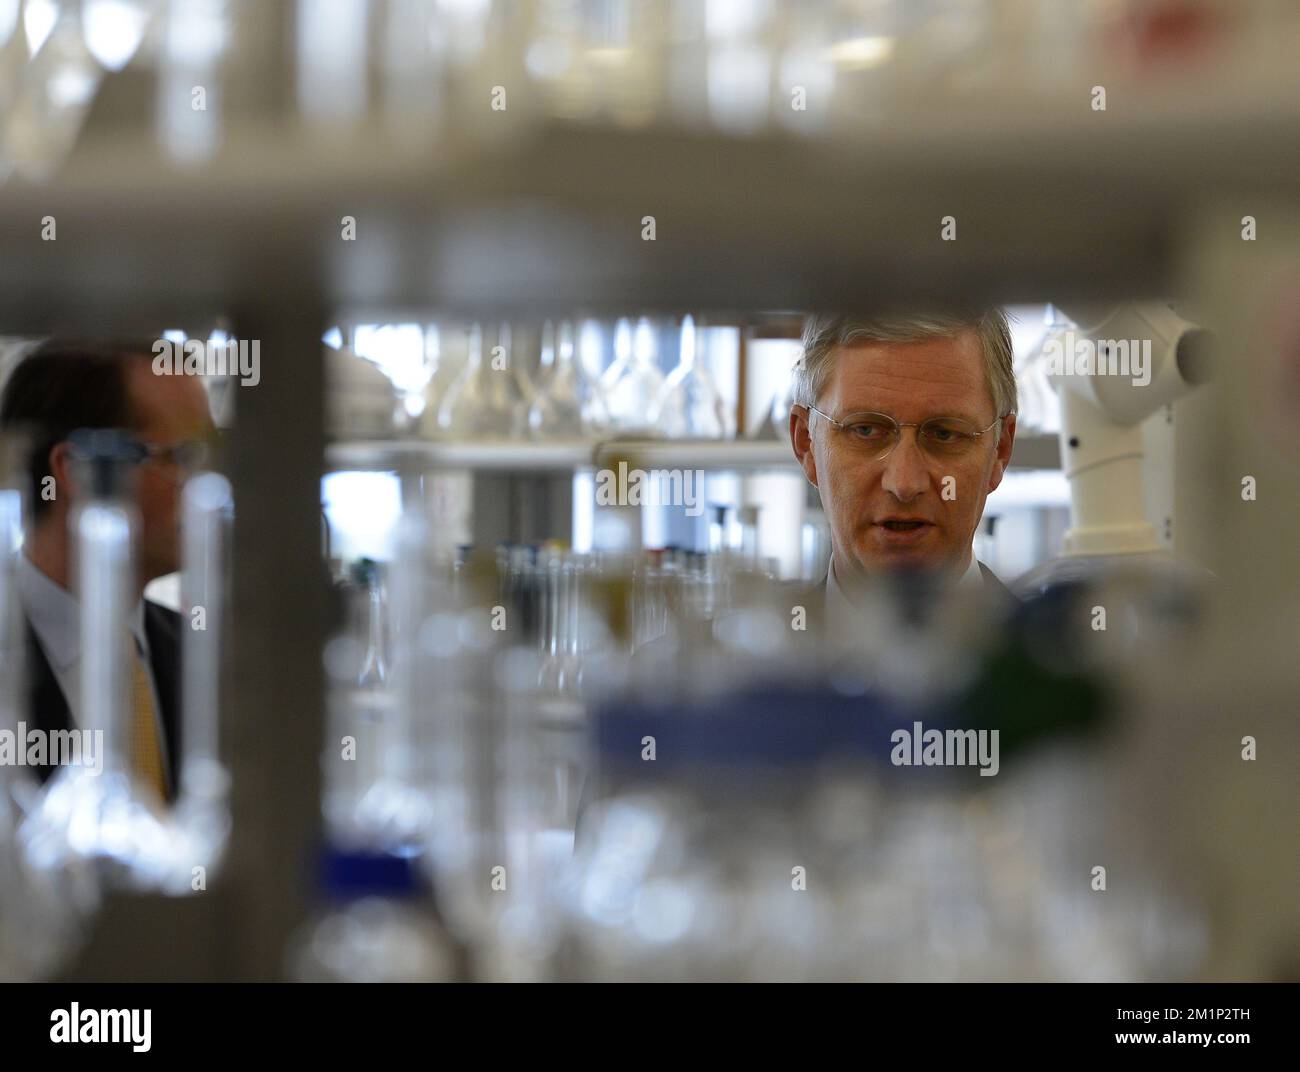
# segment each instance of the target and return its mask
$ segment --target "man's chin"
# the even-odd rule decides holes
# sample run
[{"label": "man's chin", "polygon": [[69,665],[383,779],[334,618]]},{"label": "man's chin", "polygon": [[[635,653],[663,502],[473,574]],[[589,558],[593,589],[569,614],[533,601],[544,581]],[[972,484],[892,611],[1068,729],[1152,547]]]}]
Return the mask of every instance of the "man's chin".
[{"label": "man's chin", "polygon": [[938,553],[931,548],[907,548],[876,549],[860,552],[859,561],[865,573],[908,572],[939,572],[948,567],[950,561],[947,555]]}]

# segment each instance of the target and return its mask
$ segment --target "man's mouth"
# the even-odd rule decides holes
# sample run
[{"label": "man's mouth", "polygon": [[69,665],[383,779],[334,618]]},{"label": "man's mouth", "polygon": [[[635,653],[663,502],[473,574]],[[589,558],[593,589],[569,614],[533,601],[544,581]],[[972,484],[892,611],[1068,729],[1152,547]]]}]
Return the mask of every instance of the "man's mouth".
[{"label": "man's mouth", "polygon": [[921,520],[895,520],[891,519],[879,523],[887,530],[893,532],[911,532],[930,524]]}]

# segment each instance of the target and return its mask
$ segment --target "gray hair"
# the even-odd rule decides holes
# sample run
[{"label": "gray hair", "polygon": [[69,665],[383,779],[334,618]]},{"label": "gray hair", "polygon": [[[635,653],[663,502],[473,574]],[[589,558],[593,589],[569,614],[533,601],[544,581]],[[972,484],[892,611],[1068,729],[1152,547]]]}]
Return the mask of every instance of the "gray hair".
[{"label": "gray hair", "polygon": [[794,369],[793,403],[807,406],[816,405],[831,373],[835,351],[841,346],[870,342],[909,342],[952,337],[967,329],[975,330],[980,341],[987,383],[997,416],[1015,412],[1018,404],[1017,385],[1013,367],[1013,350],[1008,322],[1004,311],[997,307],[969,313],[930,313],[911,315],[887,315],[869,318],[829,314],[815,314],[806,319],[802,336],[803,352]]}]

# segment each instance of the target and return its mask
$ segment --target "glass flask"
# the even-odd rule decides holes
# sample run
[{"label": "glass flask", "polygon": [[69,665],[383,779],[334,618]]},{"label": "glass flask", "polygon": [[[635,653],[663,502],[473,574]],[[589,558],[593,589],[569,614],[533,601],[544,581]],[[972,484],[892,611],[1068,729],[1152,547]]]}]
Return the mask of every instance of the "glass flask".
[{"label": "glass flask", "polygon": [[332,837],[347,845],[359,844],[400,854],[411,854],[427,837],[432,805],[424,777],[425,742],[421,736],[426,700],[420,695],[416,667],[421,620],[431,595],[433,579],[428,540],[429,528],[417,499],[404,508],[395,533],[391,583],[385,588],[382,575],[374,563],[364,563],[355,571],[350,593],[352,612],[348,633],[329,642],[324,656],[330,679],[330,731],[324,749],[325,812]]},{"label": "glass flask", "polygon": [[329,905],[292,937],[286,955],[289,974],[298,982],[397,983],[455,981],[458,973],[458,952],[437,921],[416,861],[409,857],[334,847],[325,853],[321,886]]},{"label": "glass flask", "polygon": [[439,410],[439,426],[443,433],[456,439],[521,438],[527,426],[528,393],[520,372],[520,364],[511,352],[511,327],[503,323],[487,340],[491,345],[485,362],[484,357],[484,334],[480,325],[474,324],[470,330],[468,357],[464,368],[450,386]]},{"label": "glass flask", "polygon": [[529,410],[529,426],[531,434],[537,438],[569,438],[598,435],[608,424],[608,414],[599,383],[591,378],[576,353],[574,326],[570,321],[562,321],[556,331],[549,321],[543,327],[539,381],[536,394]]},{"label": "glass flask", "polygon": [[658,433],[649,419],[650,408],[664,386],[665,378],[656,363],[657,349],[653,326],[647,318],[639,319],[634,333],[630,320],[623,318],[616,324],[615,341],[615,359],[602,376],[613,430],[626,435],[649,435]]},{"label": "glass flask", "polygon": [[75,433],[71,438],[79,488],[84,490],[69,519],[76,562],[76,589],[80,607],[80,729],[101,742],[102,767],[99,771],[83,763],[64,764],[54,773],[19,832],[30,860],[38,867],[58,869],[84,859],[110,885],[139,890],[188,891],[190,881],[189,864],[178,857],[184,843],[177,838],[158,795],[138,781],[127,761],[131,647],[135,642],[128,624],[133,608],[136,513],[129,490],[139,456],[130,438],[112,429]]},{"label": "glass flask", "polygon": [[680,363],[671,371],[651,406],[649,421],[661,434],[674,438],[730,438],[734,433],[734,423],[710,373],[698,356],[699,338],[693,317],[687,315],[681,327]]},{"label": "glass flask", "polygon": [[[554,667],[563,665],[560,634],[576,616],[571,604],[566,611],[551,586],[564,581],[561,564],[503,553],[473,555],[461,570],[459,596],[441,602],[421,631],[423,649],[418,671],[430,713],[434,814],[427,853],[440,909],[452,933],[473,951],[472,973],[480,980],[531,980],[543,977],[557,937],[554,891],[558,871],[571,854],[585,748],[581,706],[557,672],[549,681],[544,662],[556,632]],[[535,640],[522,622],[527,604],[540,594],[541,614]],[[494,618],[510,626],[503,631],[492,628]]]}]

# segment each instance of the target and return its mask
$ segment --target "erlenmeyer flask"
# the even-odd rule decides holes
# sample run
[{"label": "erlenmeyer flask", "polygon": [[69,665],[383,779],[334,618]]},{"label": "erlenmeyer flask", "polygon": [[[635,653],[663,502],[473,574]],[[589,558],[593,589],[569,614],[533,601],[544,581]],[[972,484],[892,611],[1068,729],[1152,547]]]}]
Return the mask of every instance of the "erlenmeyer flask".
[{"label": "erlenmeyer flask", "polygon": [[671,437],[712,438],[729,438],[734,432],[729,420],[729,413],[708,369],[698,359],[698,337],[693,318],[689,315],[683,319],[679,363],[668,376],[651,408],[650,421],[661,434]]},{"label": "erlenmeyer flask", "polygon": [[511,330],[508,324],[501,325],[492,340],[488,360],[484,361],[484,335],[479,324],[471,327],[469,351],[465,367],[448,390],[439,413],[439,425],[443,432],[455,438],[521,438],[526,425],[527,398],[511,353]]},{"label": "erlenmeyer flask", "polygon": [[540,384],[529,414],[530,431],[535,438],[564,438],[599,434],[609,422],[599,385],[590,378],[576,355],[573,324],[566,321],[560,324],[557,333],[548,321],[543,328]]},{"label": "erlenmeyer flask", "polygon": [[664,376],[656,365],[657,348],[653,326],[648,318],[640,318],[634,335],[628,319],[621,319],[616,327],[615,348],[616,359],[601,379],[607,390],[608,405],[614,429],[620,433],[648,435],[657,431],[648,418],[650,408],[665,383]]}]

